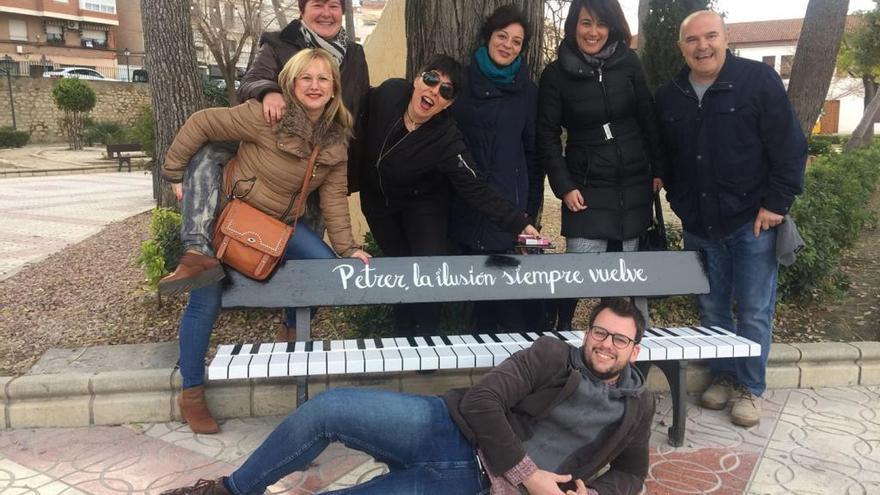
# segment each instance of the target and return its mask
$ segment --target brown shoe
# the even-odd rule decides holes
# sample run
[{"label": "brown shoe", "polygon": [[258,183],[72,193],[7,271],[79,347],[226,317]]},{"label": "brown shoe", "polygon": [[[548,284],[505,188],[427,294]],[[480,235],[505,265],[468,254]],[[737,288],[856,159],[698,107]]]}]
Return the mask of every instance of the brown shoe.
[{"label": "brown shoe", "polygon": [[741,385],[737,387],[736,391],[737,395],[734,402],[731,412],[731,420],[734,424],[745,427],[749,427],[757,425],[760,421],[761,415],[761,409],[760,398],[756,396],[747,388]]},{"label": "brown shoe", "polygon": [[700,398],[700,405],[705,408],[715,410],[720,410],[725,408],[734,395],[734,380],[728,376],[719,376],[714,378],[711,385],[703,393]]},{"label": "brown shoe", "polygon": [[181,393],[178,397],[178,405],[184,422],[188,423],[191,429],[194,433],[211,434],[219,432],[219,425],[212,416],[205,401],[204,390],[204,385],[183,389]]},{"label": "brown shoe", "polygon": [[231,495],[223,483],[225,477],[222,477],[215,480],[209,480],[201,479],[197,481],[195,485],[187,487],[182,487],[161,492],[161,495]]},{"label": "brown shoe", "polygon": [[296,328],[289,328],[283,323],[279,323],[276,329],[275,338],[274,342],[296,342]]},{"label": "brown shoe", "polygon": [[193,290],[221,280],[226,276],[219,261],[217,258],[193,251],[187,251],[182,256],[177,267],[174,272],[162,278],[158,284],[158,292],[164,296],[172,296]]}]

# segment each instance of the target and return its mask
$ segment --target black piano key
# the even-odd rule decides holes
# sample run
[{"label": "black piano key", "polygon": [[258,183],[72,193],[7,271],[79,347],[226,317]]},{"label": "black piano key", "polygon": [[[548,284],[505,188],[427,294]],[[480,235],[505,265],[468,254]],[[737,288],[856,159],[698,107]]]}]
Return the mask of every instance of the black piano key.
[{"label": "black piano key", "polygon": [[645,335],[647,336],[656,337],[660,337],[661,335],[662,334],[657,333],[655,328],[649,328],[645,330]]},{"label": "black piano key", "polygon": [[560,340],[567,342],[567,339],[563,336],[557,331],[550,332]]},{"label": "black piano key", "polygon": [[452,343],[446,335],[441,335],[440,338],[444,344],[448,346],[452,346]]},{"label": "black piano key", "polygon": [[313,341],[310,340],[305,343],[305,351],[308,352],[312,352],[313,350],[314,345]]},{"label": "black piano key", "polygon": [[499,339],[496,335],[497,334],[492,333],[489,334],[489,337],[497,343],[501,343],[500,337]]},{"label": "black piano key", "polygon": [[436,346],[431,336],[423,336],[423,337],[428,345],[432,347]]},{"label": "black piano key", "polygon": [[242,346],[242,344],[236,344],[231,353],[231,355],[237,355],[240,353]]},{"label": "black piano key", "polygon": [[295,342],[288,342],[286,348],[286,353],[293,353],[295,349]]},{"label": "black piano key", "polygon": [[411,347],[418,347],[418,345],[415,340],[414,337],[410,336],[408,336],[406,337],[407,341]]},{"label": "black piano key", "polygon": [[365,346],[364,339],[363,338],[358,338],[356,341],[357,347],[359,350],[363,350],[367,348]]},{"label": "black piano key", "polygon": [[655,332],[659,334],[662,337],[675,337],[675,335],[671,332],[666,329],[662,328],[654,328]]},{"label": "black piano key", "polygon": [[520,332],[519,335],[521,336],[529,342],[533,342],[534,340],[531,336],[524,332]]},{"label": "black piano key", "polygon": [[691,329],[703,335],[708,336],[716,336],[716,334],[711,333],[701,328],[691,326],[693,327],[688,327]]},{"label": "black piano key", "polygon": [[486,344],[488,342],[484,342],[482,338],[481,338],[479,334],[472,334],[472,336],[478,343],[482,344]]},{"label": "black piano key", "polygon": [[373,338],[375,346],[377,349],[381,349],[385,347],[384,346],[380,338]]},{"label": "black piano key", "polygon": [[330,351],[331,349],[331,340],[327,339],[323,340],[323,347],[324,351]]}]

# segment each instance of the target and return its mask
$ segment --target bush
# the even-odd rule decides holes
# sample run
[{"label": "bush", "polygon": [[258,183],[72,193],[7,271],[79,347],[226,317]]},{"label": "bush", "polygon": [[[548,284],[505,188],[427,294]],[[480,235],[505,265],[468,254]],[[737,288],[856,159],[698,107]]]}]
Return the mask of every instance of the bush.
[{"label": "bush", "polygon": [[805,191],[797,200],[790,211],[807,246],[798,255],[796,263],[789,267],[783,267],[780,272],[779,289],[780,297],[784,302],[795,303],[825,294],[839,292],[846,284],[846,278],[839,268],[839,263],[844,250],[853,246],[864,228],[877,220],[875,214],[868,209],[867,204],[880,179],[880,146],[876,145],[871,148],[840,154],[830,154],[820,157],[807,169]]},{"label": "bush", "polygon": [[0,130],[0,148],[14,148],[21,147],[27,144],[31,134],[27,132],[14,130],[9,127],[2,127]]},{"label": "bush", "polygon": [[93,109],[96,103],[96,95],[93,89],[85,82],[76,78],[60,79],[55,85],[52,92],[54,102],[58,108],[64,111],[64,116],[60,121],[60,127],[67,136],[71,149],[79,150],[83,148],[86,114]]},{"label": "bush", "polygon": [[183,247],[179,234],[181,226],[181,215],[170,208],[160,208],[153,209],[153,214],[149,229],[153,238],[141,244],[141,253],[135,263],[144,269],[147,276],[149,288],[156,290],[158,281],[176,267],[178,261],[183,252]]},{"label": "bush", "polygon": [[108,121],[87,121],[85,134],[87,142],[94,143],[101,143],[106,145],[127,143],[132,139],[131,135],[131,131],[118,122]]},{"label": "bush", "polygon": [[808,144],[808,154],[814,156],[822,156],[833,150],[835,146],[842,146],[848,141],[849,135],[814,135],[810,137]]},{"label": "bush", "polygon": [[141,110],[130,131],[130,136],[133,141],[139,143],[143,148],[145,153],[152,158],[154,158],[155,148],[155,140],[154,117],[151,107],[145,105]]},{"label": "bush", "polygon": [[209,106],[214,107],[229,107],[230,105],[227,93],[225,89],[221,89],[207,80],[204,80],[202,87],[204,96],[205,96]]}]

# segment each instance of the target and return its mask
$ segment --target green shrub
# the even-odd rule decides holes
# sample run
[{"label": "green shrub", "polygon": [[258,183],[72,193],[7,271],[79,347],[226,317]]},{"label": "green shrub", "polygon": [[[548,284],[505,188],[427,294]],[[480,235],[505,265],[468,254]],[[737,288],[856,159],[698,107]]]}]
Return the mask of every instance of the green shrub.
[{"label": "green shrub", "polygon": [[159,207],[153,210],[153,214],[149,228],[152,238],[141,245],[141,253],[135,263],[144,269],[147,276],[149,287],[155,290],[160,279],[176,267],[178,261],[183,252],[183,246],[180,239],[181,215],[172,209]]},{"label": "green shrub", "polygon": [[218,88],[215,84],[212,84],[206,80],[203,83],[202,87],[204,96],[205,96],[209,106],[214,107],[229,107],[230,105],[226,90]]},{"label": "green shrub", "polygon": [[141,110],[133,125],[130,132],[130,136],[133,141],[139,143],[143,147],[144,151],[148,156],[153,157],[155,152],[155,131],[154,126],[155,122],[151,107],[145,105]]},{"label": "green shrub", "polygon": [[83,148],[85,133],[85,120],[87,113],[93,109],[96,103],[96,92],[86,83],[78,78],[60,79],[55,85],[52,92],[54,102],[58,108],[64,111],[64,116],[59,123],[62,130],[68,138],[71,149],[79,150]]},{"label": "green shrub", "polygon": [[86,140],[91,143],[99,143],[107,145],[112,144],[120,144],[130,142],[131,138],[131,131],[120,123],[111,121],[90,121],[86,123]]},{"label": "green shrub", "polygon": [[27,144],[31,134],[27,132],[14,130],[9,127],[0,127],[0,148],[14,148],[21,147]]},{"label": "green shrub", "polygon": [[808,144],[808,153],[813,156],[820,156],[834,150],[834,147],[839,147],[845,144],[850,136],[846,135],[833,134],[835,135],[814,135],[810,137]]},{"label": "green shrub", "polygon": [[781,301],[792,303],[839,291],[846,283],[846,278],[838,267],[844,250],[853,246],[864,228],[877,220],[875,216],[866,206],[880,179],[880,146],[876,145],[871,148],[840,154],[828,154],[813,162],[807,170],[804,194],[798,197],[790,212],[797,224],[806,246],[798,255],[796,263],[789,267],[783,267],[780,272],[779,290]]}]

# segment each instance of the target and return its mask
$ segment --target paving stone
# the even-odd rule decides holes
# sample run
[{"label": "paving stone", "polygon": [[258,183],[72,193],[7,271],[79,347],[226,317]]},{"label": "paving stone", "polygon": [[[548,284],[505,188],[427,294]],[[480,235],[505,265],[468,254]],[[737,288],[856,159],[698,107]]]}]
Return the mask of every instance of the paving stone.
[{"label": "paving stone", "polygon": [[157,369],[172,370],[178,358],[178,343],[172,342],[151,344],[132,344],[99,346],[68,349],[51,349],[45,352],[29,371],[28,375],[78,372],[83,373],[96,373],[112,371],[127,371]]}]

